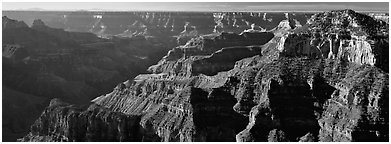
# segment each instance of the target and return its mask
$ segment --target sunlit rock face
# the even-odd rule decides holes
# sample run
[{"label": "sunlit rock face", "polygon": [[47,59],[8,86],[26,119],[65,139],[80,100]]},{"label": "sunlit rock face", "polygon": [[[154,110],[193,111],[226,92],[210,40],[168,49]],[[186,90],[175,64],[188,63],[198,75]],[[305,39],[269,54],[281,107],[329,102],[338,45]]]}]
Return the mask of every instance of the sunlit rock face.
[{"label": "sunlit rock face", "polygon": [[[337,89],[332,94],[330,99],[325,102],[325,110],[322,115],[322,116],[318,121],[321,128],[319,132],[319,141],[383,141],[388,138],[387,134],[388,128],[387,129],[388,123],[387,113],[388,103],[386,102],[388,99],[388,86],[387,74],[383,74],[380,69],[371,69],[367,67],[362,67],[349,70],[347,77],[333,86]],[[353,71],[360,71],[358,73]]]},{"label": "sunlit rock face", "polygon": [[[140,119],[130,120],[133,125],[127,128],[137,128],[136,141],[236,141],[240,142],[259,141],[281,142],[292,141],[388,141],[388,73],[385,69],[386,55],[381,55],[379,48],[388,36],[388,30],[383,34],[383,23],[349,10],[343,10],[316,14],[307,22],[298,24],[289,13],[283,14],[274,27],[258,29],[248,21],[248,28],[238,34],[222,32],[198,36],[190,40],[184,45],[174,47],[155,65],[149,67],[150,74],[143,74],[117,85],[112,92],[93,99],[91,103],[113,113]],[[279,17],[270,17],[265,13],[214,13],[214,19],[217,23],[216,31],[227,28],[226,23],[239,22],[231,19],[238,17],[249,17],[262,21],[274,22]],[[69,141],[70,136],[62,133],[38,134],[45,129],[38,127],[20,141],[40,141],[40,137],[58,135]],[[343,29],[335,34],[330,33],[337,28]],[[54,126],[62,118],[54,118]],[[371,22],[375,28],[360,21]],[[36,123],[46,118],[43,114]],[[329,27],[324,20],[331,20]],[[344,32],[352,26],[349,34]],[[344,21],[345,17],[354,21]],[[361,33],[362,37],[356,37],[357,33]],[[370,40],[379,41],[371,44]],[[138,127],[134,126],[134,121]]]},{"label": "sunlit rock face", "polygon": [[313,58],[320,58],[339,59],[360,64],[366,64],[379,67],[388,72],[388,60],[385,59],[388,57],[388,33],[387,29],[388,25],[382,21],[375,20],[368,16],[363,14],[357,13],[351,10],[344,10],[342,11],[334,11],[316,14],[311,17],[303,28],[297,29],[296,33],[290,34],[286,39],[284,52],[286,56],[307,56]]},{"label": "sunlit rock face", "polygon": [[[281,56],[286,57],[278,61],[283,63],[279,69],[273,69],[266,64],[260,70],[273,70],[267,74],[263,74],[254,70],[251,75],[240,79],[241,85],[247,85],[238,96],[244,96],[234,108],[241,113],[249,115],[249,123],[245,130],[237,135],[237,141],[294,141],[305,138],[309,135],[317,135],[317,140],[322,141],[386,141],[388,126],[387,110],[382,109],[377,105],[382,105],[387,108],[388,94],[384,94],[388,90],[388,86],[379,86],[388,84],[387,69],[385,65],[387,54],[375,54],[379,51],[384,50],[385,44],[381,50],[379,44],[375,45],[369,37],[378,41],[388,37],[388,32],[383,33],[384,23],[365,18],[368,17],[349,10],[322,13],[314,15],[304,27],[324,24],[324,22],[312,22],[319,16],[333,14],[333,18],[347,17],[357,20],[353,27],[365,27],[351,33],[366,33],[367,36],[343,35],[326,35],[321,33],[327,33],[317,27],[313,27],[298,33],[297,29],[286,37],[279,40],[284,43]],[[288,99],[296,95],[304,95],[316,96],[315,101],[299,100],[301,102],[308,102],[308,104],[303,103],[299,106],[310,106],[306,108],[300,108],[293,105],[288,108],[295,111],[295,118],[289,118],[289,112],[281,112],[283,106],[273,107],[283,95],[289,95]],[[309,76],[301,76],[290,86],[298,86],[302,88],[293,88],[296,94],[288,94],[290,90],[289,86],[282,86],[289,82],[283,78],[294,79],[297,75],[306,75],[306,67],[315,71]],[[286,58],[294,59],[301,58],[308,59],[296,61],[302,63],[311,61],[316,63],[300,66],[289,60],[289,65],[287,70],[284,65]],[[263,77],[259,80],[264,83],[259,87],[252,88],[247,84],[241,82],[245,80],[251,84],[258,77]],[[304,110],[313,109],[313,115],[304,113],[304,117],[299,117]],[[293,67],[300,67],[300,74],[293,74]],[[361,25],[364,18],[370,23],[375,26]],[[366,89],[376,84],[380,83],[376,89]],[[282,72],[280,76],[268,76],[268,75]],[[279,79],[275,81],[267,81],[268,77]],[[256,105],[249,110],[248,104]],[[319,33],[312,34],[313,30],[319,30]],[[289,76],[284,76],[285,71],[290,73]],[[252,60],[259,61],[263,59],[256,58]],[[258,93],[262,93],[261,97],[257,98]],[[299,80],[304,80],[302,86]],[[376,91],[375,97],[371,91]],[[335,23],[331,26],[339,27]],[[265,92],[256,92],[260,90],[265,90]],[[291,127],[295,129],[289,133]],[[349,28],[350,23],[344,26]],[[307,126],[295,127],[304,124]],[[283,100],[286,102],[295,100]],[[282,105],[289,105],[288,102]],[[379,27],[374,31],[374,27]],[[277,88],[275,93],[273,88]],[[256,102],[261,102],[258,106]],[[272,61],[271,65],[276,64]],[[308,82],[307,86],[304,81]],[[285,87],[280,89],[277,87]]]},{"label": "sunlit rock face", "polygon": [[[276,128],[281,129],[285,134],[287,141],[295,141],[309,133],[317,137],[317,141],[363,141],[362,134],[366,134],[371,135],[371,141],[380,141],[385,140],[387,130],[379,127],[387,127],[387,114],[385,109],[373,110],[380,107],[373,105],[382,105],[386,107],[387,95],[383,92],[388,91],[388,86],[379,86],[388,83],[387,76],[379,69],[364,65],[360,65],[353,64],[346,67],[339,65],[344,64],[331,60],[324,61],[300,60],[295,58],[295,60],[282,59],[277,62],[273,62],[262,66],[261,71],[253,71],[246,79],[242,79],[239,85],[248,86],[238,90],[243,92],[238,96],[243,96],[236,109],[246,115],[249,110],[245,107],[250,104],[255,106],[250,109],[249,116],[249,123],[245,130],[239,133],[236,138],[239,141],[268,141],[268,135],[270,131]],[[377,83],[381,84],[376,88],[371,90],[366,89],[364,85],[377,85]],[[371,126],[364,128],[362,121],[371,121]],[[343,100],[347,101],[359,100],[363,103],[342,103]],[[341,85],[349,85],[352,89],[341,90]],[[367,112],[365,107],[378,107],[371,110]],[[359,95],[360,91],[366,91],[370,93]],[[371,91],[376,91],[377,96],[372,96]],[[373,104],[363,102],[371,99]],[[254,83],[254,79],[256,84],[252,89],[250,84]],[[368,129],[376,127],[382,124],[375,130]],[[279,80],[267,80],[275,78]],[[357,121],[349,121],[355,118]],[[359,76],[361,80],[356,80]],[[275,73],[280,76],[274,76]]]}]

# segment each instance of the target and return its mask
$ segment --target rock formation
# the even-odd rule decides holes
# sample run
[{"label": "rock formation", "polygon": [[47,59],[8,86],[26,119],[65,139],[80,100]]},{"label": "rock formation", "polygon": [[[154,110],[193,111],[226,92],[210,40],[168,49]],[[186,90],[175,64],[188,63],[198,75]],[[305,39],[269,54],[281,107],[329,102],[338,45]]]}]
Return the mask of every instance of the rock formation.
[{"label": "rock formation", "polygon": [[[151,74],[142,74],[129,81],[118,84],[112,92],[95,98],[89,107],[99,107],[98,113],[89,114],[90,109],[73,112],[73,105],[50,106],[33,125],[30,133],[19,141],[56,141],[60,140],[69,141],[75,140],[84,141],[115,141],[119,140],[156,141],[280,141],[388,141],[388,60],[388,55],[383,53],[384,44],[388,44],[388,30],[380,34],[386,27],[380,22],[351,10],[342,10],[315,14],[301,27],[293,26],[293,21],[289,21],[290,15],[286,14],[282,22],[268,32],[247,31],[241,34],[227,33],[217,33],[193,38],[183,46],[175,47],[156,65],[150,67]],[[105,140],[88,138],[82,134],[74,136],[69,133],[86,127],[95,131],[87,132],[88,135],[104,135]],[[231,21],[223,13],[213,14],[219,22],[219,27]],[[77,118],[87,112],[87,117],[93,115],[96,119],[88,119],[86,124],[79,126],[70,125],[77,121],[82,121],[86,118]],[[263,17],[264,21],[274,22],[276,18],[268,18],[266,14],[258,13],[255,20]],[[102,119],[105,123],[103,127],[114,132],[109,137],[107,131],[95,130],[102,125]],[[49,122],[45,125],[61,128],[59,132],[42,126],[45,121]],[[128,127],[119,126],[124,119],[128,120]],[[335,38],[331,31],[340,28]],[[355,38],[360,32],[363,37]],[[125,130],[130,136],[123,136]],[[380,42],[370,44],[370,40]],[[117,139],[126,137],[130,139]],[[115,116],[116,120],[111,119]]]},{"label": "rock formation", "polygon": [[3,16],[2,19],[2,27],[3,31],[5,29],[22,28],[26,28],[28,27],[27,24],[22,21],[19,21],[8,18],[7,16]]},{"label": "rock formation", "polygon": [[271,30],[281,23],[279,22],[288,18],[300,25],[304,25],[313,13],[286,13],[230,12],[218,12],[214,13],[194,12],[92,12],[57,12],[48,14],[44,12],[28,12],[8,11],[4,11],[4,15],[11,18],[25,21],[27,24],[32,25],[36,19],[40,19],[50,27],[64,29],[68,31],[79,32],[90,32],[102,37],[108,38],[113,36],[128,37],[139,36],[137,35],[160,37],[175,37],[181,45],[185,43],[196,36],[213,33],[230,32],[239,33],[246,29],[259,30]]},{"label": "rock formation", "polygon": [[[137,133],[139,117],[135,116],[128,116],[121,113],[113,112],[95,105],[90,105],[87,109],[70,105],[57,99],[53,99],[37,121],[32,125],[31,130],[38,132],[28,134],[33,137],[25,137],[24,141],[134,141],[138,140]],[[49,135],[47,136],[37,136],[39,135]]]},{"label": "rock formation", "polygon": [[345,10],[343,11],[333,11],[321,13],[312,16],[305,27],[309,30],[302,29],[295,31],[295,33],[288,36],[285,45],[285,54],[289,56],[297,56],[320,57],[332,59],[339,59],[360,64],[367,64],[379,67],[388,72],[388,60],[384,57],[388,57],[388,24],[381,21],[375,20],[368,16],[363,14],[357,13],[351,10]]},{"label": "rock formation", "polygon": [[155,73],[175,71],[171,73],[178,75],[177,70],[181,71],[180,75],[188,76],[193,75],[197,75],[201,73],[207,75],[214,75],[221,71],[226,71],[232,69],[235,62],[245,57],[249,57],[260,54],[261,46],[273,38],[273,33],[268,32],[252,33],[246,32],[239,35],[232,33],[222,33],[219,35],[207,35],[195,38],[191,40],[184,46],[180,46],[170,51],[167,56],[162,59],[158,64],[150,67],[149,70]]}]

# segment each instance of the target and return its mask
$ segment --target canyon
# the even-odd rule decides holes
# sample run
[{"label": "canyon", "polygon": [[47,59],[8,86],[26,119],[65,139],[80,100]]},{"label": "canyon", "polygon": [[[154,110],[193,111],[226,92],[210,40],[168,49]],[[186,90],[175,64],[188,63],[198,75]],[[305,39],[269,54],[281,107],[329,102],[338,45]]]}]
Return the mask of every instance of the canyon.
[{"label": "canyon", "polygon": [[[184,44],[189,40],[198,36],[211,33],[218,27],[220,31],[242,31],[252,27],[250,22],[253,15],[249,13],[235,13],[225,14],[221,13],[219,17],[212,13],[143,12],[51,12],[29,11],[3,11],[3,65],[4,71],[3,87],[3,118],[3,140],[8,141],[13,141],[27,134],[30,126],[53,98],[59,98],[66,102],[74,104],[85,104],[97,96],[110,92],[115,85],[122,81],[131,80],[140,73],[147,73],[147,68],[156,63],[172,48]],[[285,17],[280,13],[273,13],[267,17]],[[232,21],[240,21],[236,25],[231,26]],[[215,21],[221,21],[219,26],[215,26]]]},{"label": "canyon", "polygon": [[[197,141],[277,142],[292,141],[310,142],[315,141],[331,142],[354,141],[389,141],[388,118],[388,23],[351,10],[336,10],[322,13],[248,13],[235,12],[217,13],[178,13],[162,12],[104,13],[80,12],[76,13],[52,12],[44,15],[39,12],[23,15],[30,18],[38,14],[47,19],[33,20],[31,28],[26,24],[3,17],[3,36],[7,28],[24,29],[24,35],[29,31],[37,32],[43,31],[47,34],[56,35],[56,39],[45,38],[47,42],[40,41],[36,49],[30,50],[33,44],[26,43],[20,38],[3,38],[3,67],[5,59],[9,64],[7,76],[19,71],[45,50],[50,51],[53,45],[71,52],[69,60],[77,56],[84,60],[76,62],[91,67],[119,65],[124,66],[121,61],[135,53],[146,54],[157,51],[163,55],[152,54],[146,57],[156,56],[153,60],[146,62],[139,57],[124,62],[134,62],[121,71],[128,77],[120,82],[116,81],[114,88],[107,92],[88,97],[82,93],[72,96],[47,97],[47,102],[40,105],[44,110],[31,125],[29,133],[17,140],[22,141],[168,141],[188,142]],[[22,89],[23,85],[31,82],[12,84],[30,77],[10,76],[6,85],[10,91]],[[29,99],[40,99],[45,98],[40,92],[33,95],[22,95]],[[105,57],[112,59],[123,58],[105,65],[106,60],[96,60]],[[43,58],[37,61],[43,63],[46,59],[51,62],[56,62],[55,58]],[[170,44],[150,44],[155,40],[162,43],[170,39]],[[110,74],[100,74],[94,78],[101,80]],[[11,18],[17,16],[19,12],[9,12]],[[60,80],[54,71],[50,76]],[[139,66],[141,71],[134,71],[133,66]],[[92,77],[98,73],[93,71],[87,74]],[[136,45],[131,51],[127,51],[130,45]],[[31,22],[19,14],[27,23]],[[131,24],[119,26],[121,22]],[[63,40],[71,43],[61,44]],[[75,85],[72,90],[81,87]],[[32,93],[30,89],[23,93]],[[56,27],[50,29],[46,25]],[[122,58],[120,52],[125,53]],[[99,61],[99,65],[92,62]]]}]

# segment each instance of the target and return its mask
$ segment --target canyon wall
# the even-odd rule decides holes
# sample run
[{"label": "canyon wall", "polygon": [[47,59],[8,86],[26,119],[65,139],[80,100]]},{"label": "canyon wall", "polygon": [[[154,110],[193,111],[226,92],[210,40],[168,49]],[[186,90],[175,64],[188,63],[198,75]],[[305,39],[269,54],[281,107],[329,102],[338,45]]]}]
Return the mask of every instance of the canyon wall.
[{"label": "canyon wall", "polygon": [[90,32],[102,37],[110,37],[114,36],[127,37],[131,37],[139,35],[159,37],[176,37],[178,44],[182,45],[192,38],[196,36],[213,33],[230,32],[240,33],[244,30],[248,29],[264,31],[273,29],[283,20],[290,18],[297,25],[304,25],[312,14],[310,13],[299,13],[259,12],[218,12],[214,13],[208,12],[92,12],[45,12],[3,11],[4,15],[14,19],[22,20],[32,26],[34,19],[40,19],[51,27],[64,29],[68,31],[83,32]]},{"label": "canyon wall", "polygon": [[[342,10],[314,14],[305,25],[300,26],[294,21],[288,21],[288,16],[268,32],[246,31],[240,34],[218,33],[193,38],[184,45],[173,48],[158,64],[150,67],[151,74],[143,74],[117,85],[112,92],[95,98],[90,106],[98,106],[108,111],[133,118],[141,117],[137,120],[128,120],[133,124],[127,129],[137,133],[136,140],[141,141],[235,141],[243,142],[252,141],[310,141],[388,141],[388,68],[388,55],[377,52],[387,48],[382,39],[388,38],[388,31],[382,23],[350,10]],[[31,132],[19,141],[56,141],[53,137],[63,136],[66,142],[71,136],[61,132],[47,133],[45,128],[37,127],[49,115],[56,115],[49,125],[68,123],[72,121],[66,110],[51,110],[49,105],[49,111],[45,111],[32,127]],[[339,34],[334,37],[329,30],[334,30],[340,28]],[[116,128],[115,122],[109,122],[109,129]],[[326,26],[322,20],[335,21]],[[73,131],[79,127],[65,127]],[[133,129],[134,123],[138,125],[137,130]],[[113,142],[119,139],[104,139]],[[371,40],[381,42],[369,44]],[[346,29],[350,29],[350,34],[345,33]],[[350,18],[355,21],[343,21]],[[361,38],[355,38],[360,32]],[[260,35],[254,39],[250,36]]]}]

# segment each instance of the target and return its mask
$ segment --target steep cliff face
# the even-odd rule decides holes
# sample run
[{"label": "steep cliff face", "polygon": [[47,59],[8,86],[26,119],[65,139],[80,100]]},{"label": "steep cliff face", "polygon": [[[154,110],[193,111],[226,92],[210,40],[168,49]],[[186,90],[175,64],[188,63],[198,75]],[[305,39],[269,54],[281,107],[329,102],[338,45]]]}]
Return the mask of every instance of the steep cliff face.
[{"label": "steep cliff face", "polygon": [[[249,124],[246,129],[237,135],[237,141],[275,141],[276,139],[282,141],[294,141],[306,139],[308,135],[318,135],[319,141],[383,141],[387,139],[388,115],[388,105],[386,101],[388,100],[388,85],[387,74],[383,71],[386,65],[375,64],[374,61],[385,61],[384,56],[378,56],[375,60],[376,50],[378,47],[371,45],[366,41],[358,39],[344,40],[339,36],[342,40],[337,48],[333,48],[333,45],[323,46],[325,44],[313,38],[321,36],[320,34],[311,36],[305,33],[293,34],[289,35],[285,41],[284,47],[282,55],[290,57],[301,57],[323,59],[323,54],[330,54],[327,59],[321,61],[317,60],[300,66],[292,66],[309,60],[290,61],[287,69],[285,64],[271,72],[266,72],[266,74],[259,74],[263,70],[272,70],[278,66],[267,67],[268,65],[263,66],[252,72],[248,72],[245,78],[241,77],[240,85],[245,89],[238,89],[239,95],[241,101],[235,106],[236,110],[244,114],[249,113],[248,103],[256,106],[252,108],[249,114]],[[343,11],[330,12],[340,15],[349,15],[347,13],[360,17],[366,17],[347,10]],[[289,100],[277,101],[285,95],[294,96],[303,95],[293,100]],[[248,83],[253,84],[253,78],[261,77],[262,82],[254,82],[261,87],[252,88]],[[298,75],[306,75],[290,84],[288,80],[283,78],[293,78]],[[294,70],[289,67],[297,67],[301,70],[301,74],[293,74]],[[270,75],[276,73],[280,76],[270,76],[278,79],[273,81],[268,80]],[[315,98],[305,100],[305,95],[310,95]],[[278,74],[282,71],[289,71],[289,76],[284,73]],[[289,102],[296,103],[292,106],[287,103],[281,103],[279,102]],[[295,113],[293,117],[288,115],[293,112],[288,110],[293,110]],[[374,33],[365,29],[369,36]],[[331,51],[322,51],[327,47]],[[311,68],[309,72],[305,72],[307,68]],[[334,52],[336,56],[329,57]],[[309,109],[314,112],[304,112]],[[278,60],[284,62],[286,58]],[[259,90],[266,90],[263,92],[256,92]],[[273,105],[278,105],[282,105],[273,108]],[[351,45],[343,45],[347,42]],[[288,104],[289,108],[284,109]],[[384,33],[388,38],[388,33]],[[289,91],[291,86],[293,91]],[[262,95],[257,97],[257,93]],[[302,112],[304,117],[300,117]],[[273,61],[271,65],[276,64]],[[284,87],[279,90],[278,87]],[[379,67],[371,67],[370,65]],[[288,86],[284,86],[287,82]],[[305,104],[306,100],[309,104]],[[282,138],[278,138],[280,134]],[[299,83],[303,80],[302,84]]]},{"label": "steep cliff face", "polygon": [[138,127],[139,117],[135,116],[128,116],[123,114],[110,111],[95,105],[90,105],[87,109],[68,104],[57,99],[53,99],[37,121],[31,126],[32,133],[30,133],[25,137],[18,141],[66,141],[64,142],[71,141],[138,141],[137,131]]},{"label": "steep cliff face", "polygon": [[331,96],[331,97],[325,104],[325,109],[319,122],[321,128],[319,132],[319,141],[385,141],[388,137],[388,114],[387,108],[389,108],[388,103],[388,74],[383,73],[380,69],[373,69],[367,66],[354,66],[347,70],[337,67],[338,71],[345,72],[346,70],[346,77],[334,84],[335,90]]},{"label": "steep cliff face", "polygon": [[387,24],[380,20],[376,20],[366,15],[355,12],[351,10],[343,10],[339,11],[334,11],[321,13],[314,15],[308,20],[307,24],[300,29],[297,29],[294,34],[289,35],[285,44],[286,48],[284,53],[288,56],[298,56],[319,57],[333,59],[339,59],[360,64],[367,64],[378,67],[388,72],[388,60],[385,58],[388,57],[388,24]]},{"label": "steep cliff face", "polygon": [[158,135],[161,141],[234,141],[235,134],[246,124],[246,119],[233,111],[232,109],[232,105],[235,101],[234,97],[229,97],[225,92],[219,89],[213,89],[209,91],[196,88],[192,88],[190,89],[186,88],[177,96],[172,96],[165,99],[163,101],[158,107],[147,114],[141,120],[140,125],[146,130],[146,141],[157,139],[150,139],[150,133],[152,132]]},{"label": "steep cliff face", "polygon": [[[318,40],[325,37],[320,34],[310,33],[314,28],[309,27],[324,23],[318,21],[310,22],[301,27],[295,22],[287,20],[290,14],[286,14],[286,19],[268,32],[246,31],[241,34],[221,33],[201,36],[188,41],[186,45],[173,48],[158,64],[148,68],[153,73],[139,75],[132,81],[126,81],[117,85],[111,93],[98,97],[91,101],[95,105],[99,106],[108,111],[131,117],[140,117],[137,130],[137,140],[144,141],[294,141],[388,141],[388,73],[383,69],[385,65],[376,61],[384,61],[385,55],[376,58],[376,49],[368,48],[365,42],[358,44],[358,40],[354,40],[352,46],[325,46]],[[47,135],[36,133],[46,130],[41,127],[33,130],[25,139]],[[333,17],[344,16],[353,12],[348,11],[337,11]],[[335,54],[335,57],[323,57],[331,52]],[[333,44],[337,45],[341,43],[333,40]],[[314,15],[313,19],[320,15],[325,13]],[[339,41],[346,40],[338,36]],[[373,55],[375,63],[371,64]],[[69,135],[60,134],[68,138]],[[330,51],[324,51],[325,47]],[[358,26],[363,24],[358,22]]]},{"label": "steep cliff face", "polygon": [[149,70],[154,73],[162,73],[160,72],[176,74],[180,73],[181,76],[188,76],[197,75],[201,73],[207,75],[214,75],[221,71],[226,71],[232,69],[236,61],[245,58],[260,54],[261,45],[265,44],[273,38],[273,33],[267,32],[245,32],[240,34],[228,33],[222,33],[218,35],[207,35],[195,38],[189,41],[186,45],[175,48],[168,53],[158,64],[150,67]]},{"label": "steep cliff face", "polygon": [[[363,141],[362,136],[357,136],[361,133],[370,134],[374,137],[366,139],[372,141],[385,140],[387,130],[379,127],[387,127],[387,110],[380,108],[382,106],[387,107],[388,94],[383,91],[389,89],[385,86],[388,82],[387,77],[380,69],[362,65],[362,66],[351,64],[346,67],[335,61],[327,60],[328,61],[299,59],[293,60],[281,59],[277,62],[273,62],[260,67],[260,71],[251,72],[252,76],[247,74],[245,80],[242,76],[238,92],[242,92],[238,95],[242,101],[237,108],[242,113],[248,112],[247,103],[254,105],[249,113],[249,124],[246,129],[237,135],[237,141],[267,141],[269,132],[274,129],[279,129],[284,132],[287,141],[297,141],[302,137],[309,133],[312,135],[319,136],[319,141]],[[357,99],[363,103],[354,104],[341,103],[335,99],[344,97],[347,102],[346,96],[351,95],[349,100]],[[369,122],[364,124],[377,130],[364,129],[357,125],[358,121],[349,121],[353,119]],[[346,89],[342,91],[340,85],[348,85],[357,89]],[[366,112],[367,107],[371,107],[376,105],[370,112]],[[377,85],[370,90],[365,88],[366,86]],[[363,102],[363,101],[371,99],[373,104]],[[368,93],[376,93],[377,96],[372,96]],[[365,117],[378,117],[369,120]],[[362,84],[361,80],[366,81]],[[374,136],[375,132],[379,135]],[[252,87],[252,83],[256,84]],[[357,135],[350,134],[357,133]],[[377,72],[381,73],[373,74]]]}]

